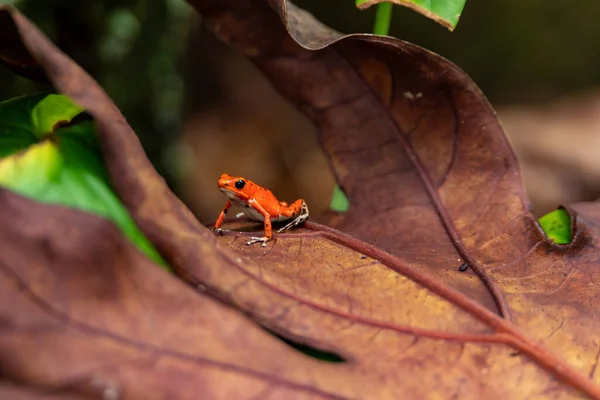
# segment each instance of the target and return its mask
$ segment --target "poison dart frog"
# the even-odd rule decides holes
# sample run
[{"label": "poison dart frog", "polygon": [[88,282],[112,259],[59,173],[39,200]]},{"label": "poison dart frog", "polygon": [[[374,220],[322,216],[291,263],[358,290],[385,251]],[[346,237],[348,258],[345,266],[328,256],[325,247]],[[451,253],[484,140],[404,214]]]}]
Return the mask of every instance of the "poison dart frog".
[{"label": "poison dart frog", "polygon": [[295,201],[290,205],[284,202],[280,202],[271,191],[258,185],[255,183],[242,177],[234,177],[227,174],[222,174],[218,181],[219,188],[229,199],[216,220],[214,227],[215,232],[220,232],[222,223],[229,208],[234,204],[242,207],[242,212],[252,220],[260,221],[264,221],[264,237],[253,237],[247,242],[247,246],[260,241],[262,247],[266,247],[266,242],[272,239],[272,222],[291,221],[276,232],[280,233],[297,226],[305,221],[309,216],[309,212],[306,203],[302,198]]}]

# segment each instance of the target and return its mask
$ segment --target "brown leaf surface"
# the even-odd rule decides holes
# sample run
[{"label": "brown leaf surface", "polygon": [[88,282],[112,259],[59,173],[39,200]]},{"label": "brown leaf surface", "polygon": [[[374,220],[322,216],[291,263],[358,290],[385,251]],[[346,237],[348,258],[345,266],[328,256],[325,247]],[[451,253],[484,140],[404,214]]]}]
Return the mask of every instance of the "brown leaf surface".
[{"label": "brown leaf surface", "polygon": [[[327,260],[319,250],[335,256],[339,264],[324,273],[339,273],[347,276],[359,269],[376,275],[380,269],[396,282],[400,276],[349,249],[314,235],[284,235],[279,240],[296,242],[271,248],[259,269],[251,261],[212,266],[220,269],[219,280],[230,287],[229,296],[250,306],[245,297],[255,300],[251,306],[280,325],[304,326],[304,330],[328,330],[351,360],[342,364],[320,363],[287,348],[237,312],[187,287],[144,258],[118,231],[113,224],[95,216],[61,207],[40,204],[0,189],[0,245],[4,249],[0,262],[0,316],[3,328],[0,337],[0,358],[4,383],[0,390],[13,397],[26,390],[62,398],[198,398],[235,399],[249,398],[355,398],[392,399],[404,394],[416,398],[453,392],[466,398],[514,398],[515,394],[558,393],[554,398],[576,398],[577,393],[549,375],[528,355],[514,351],[510,336],[494,334],[466,312],[461,316],[478,334],[456,335],[375,323],[337,314],[294,298],[285,292],[305,286],[316,301],[335,300],[329,291],[320,292],[310,274],[304,278],[298,269]],[[412,297],[428,297],[426,312],[434,314],[453,307],[408,279],[402,278],[397,287]],[[238,238],[229,236],[223,240],[235,243],[242,259],[262,249],[240,245]],[[480,387],[481,383],[466,376],[501,376]],[[291,270],[295,277],[272,288],[272,278],[288,277]],[[296,244],[309,247],[297,257],[289,257]],[[253,273],[261,275],[259,279],[248,279]],[[351,299],[341,296],[337,301],[343,303]],[[265,294],[259,298],[251,295],[256,291]],[[512,343],[528,352],[530,347]],[[415,379],[407,381],[401,378],[407,374]],[[379,251],[365,246],[366,253]],[[406,318],[399,309],[398,319]],[[349,322],[359,329],[348,329]],[[282,265],[293,258],[294,264]]]},{"label": "brown leaf surface", "polygon": [[[497,398],[576,398],[585,394],[600,399],[600,391],[585,365],[573,368],[529,337],[541,340],[536,329],[552,321],[542,312],[533,327],[515,318],[528,334],[495,313],[494,303],[507,306],[501,293],[488,294],[489,287],[472,275],[454,273],[458,256],[470,261],[483,275],[484,267],[470,243],[481,243],[475,227],[469,242],[463,236],[467,222],[478,226],[490,218],[472,197],[498,186],[494,195],[508,206],[495,229],[508,235],[526,228],[523,196],[514,159],[484,98],[456,67],[416,47],[389,39],[345,39],[318,52],[304,50],[288,38],[274,12],[259,1],[203,1],[196,4],[208,21],[230,39],[244,40],[243,47],[285,93],[303,92],[293,98],[306,106],[323,128],[322,140],[338,176],[353,203],[352,211],[339,219],[340,226],[379,245],[394,255],[328,228],[310,223],[301,231],[277,236],[267,249],[245,246],[237,235],[217,238],[199,224],[166,186],[146,158],[133,132],[109,98],[88,75],[57,49],[23,16],[7,8],[0,15],[11,14],[25,46],[58,89],[89,110],[97,122],[101,145],[115,187],[140,226],[173,267],[186,281],[239,307],[272,330],[320,348],[336,351],[348,360],[338,365],[318,362],[290,350],[236,312],[187,288],[148,262],[122,240],[110,224],[83,213],[40,205],[0,191],[0,247],[13,249],[2,255],[2,321],[0,358],[4,378],[41,387],[95,394],[118,387],[126,398],[153,398],[169,392],[183,398],[204,394],[208,398]],[[396,71],[394,53],[414,69],[404,91],[391,91],[392,75],[382,81],[378,71]],[[460,176],[469,177],[469,168],[490,173],[476,182],[466,181],[463,201],[455,194]],[[578,238],[569,251],[595,251],[583,248],[593,237],[578,220]],[[545,343],[573,366],[572,343]],[[414,125],[408,140],[399,134],[398,122],[389,115],[400,115]],[[323,27],[310,28],[314,44],[337,35]],[[582,341],[593,336],[574,322],[556,332],[579,332]],[[546,241],[527,254],[548,249],[547,258],[563,259]],[[396,93],[406,100],[396,114],[388,112]],[[461,221],[464,211],[479,211],[479,222]],[[364,76],[353,66],[351,54],[366,63]],[[513,248],[498,240],[495,256]],[[492,133],[487,136],[471,130],[483,123]],[[503,223],[513,209],[521,210],[520,218]],[[554,272],[554,265],[538,265],[540,274]],[[305,14],[294,14],[297,23],[307,23]],[[413,105],[408,94],[428,104]],[[454,120],[460,110],[465,119],[460,124]],[[512,291],[509,300],[527,297]],[[419,150],[430,156],[422,165]],[[517,276],[523,260],[512,265]],[[534,225],[524,232],[541,234]],[[426,109],[432,118],[416,117]],[[552,281],[542,275],[541,285]],[[469,139],[454,139],[459,132]],[[443,169],[435,163],[446,159]]]}]

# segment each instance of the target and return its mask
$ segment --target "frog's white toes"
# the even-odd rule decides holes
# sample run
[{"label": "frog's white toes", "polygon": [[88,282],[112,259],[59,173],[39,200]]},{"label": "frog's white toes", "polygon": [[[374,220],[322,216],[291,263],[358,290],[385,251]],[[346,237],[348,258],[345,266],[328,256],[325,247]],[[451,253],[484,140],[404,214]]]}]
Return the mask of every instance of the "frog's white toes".
[{"label": "frog's white toes", "polygon": [[266,237],[251,237],[251,240],[245,243],[248,245],[251,245],[255,243],[261,242],[261,246],[264,247],[268,246],[266,244],[266,242],[270,239]]}]

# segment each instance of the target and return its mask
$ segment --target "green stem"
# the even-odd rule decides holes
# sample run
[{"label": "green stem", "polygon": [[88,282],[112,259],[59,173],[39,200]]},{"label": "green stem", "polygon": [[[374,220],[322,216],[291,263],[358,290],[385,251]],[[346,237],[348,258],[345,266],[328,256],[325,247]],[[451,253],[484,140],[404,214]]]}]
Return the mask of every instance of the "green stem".
[{"label": "green stem", "polygon": [[376,15],[375,20],[373,32],[374,34],[383,35],[388,35],[391,22],[392,12],[393,8],[393,4],[388,2],[384,2],[377,5]]}]

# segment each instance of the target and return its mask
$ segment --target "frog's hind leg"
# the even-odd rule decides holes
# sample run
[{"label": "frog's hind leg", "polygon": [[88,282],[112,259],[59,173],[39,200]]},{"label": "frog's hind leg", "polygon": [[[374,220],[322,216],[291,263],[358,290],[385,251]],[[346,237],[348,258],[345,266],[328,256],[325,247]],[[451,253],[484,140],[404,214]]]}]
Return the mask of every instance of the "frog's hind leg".
[{"label": "frog's hind leg", "polygon": [[299,225],[308,219],[309,215],[309,211],[305,201],[300,198],[293,203],[289,206],[285,207],[284,205],[282,208],[281,215],[288,216],[293,219],[287,224],[283,227],[278,230],[277,233],[281,233],[285,231],[295,227]]}]

